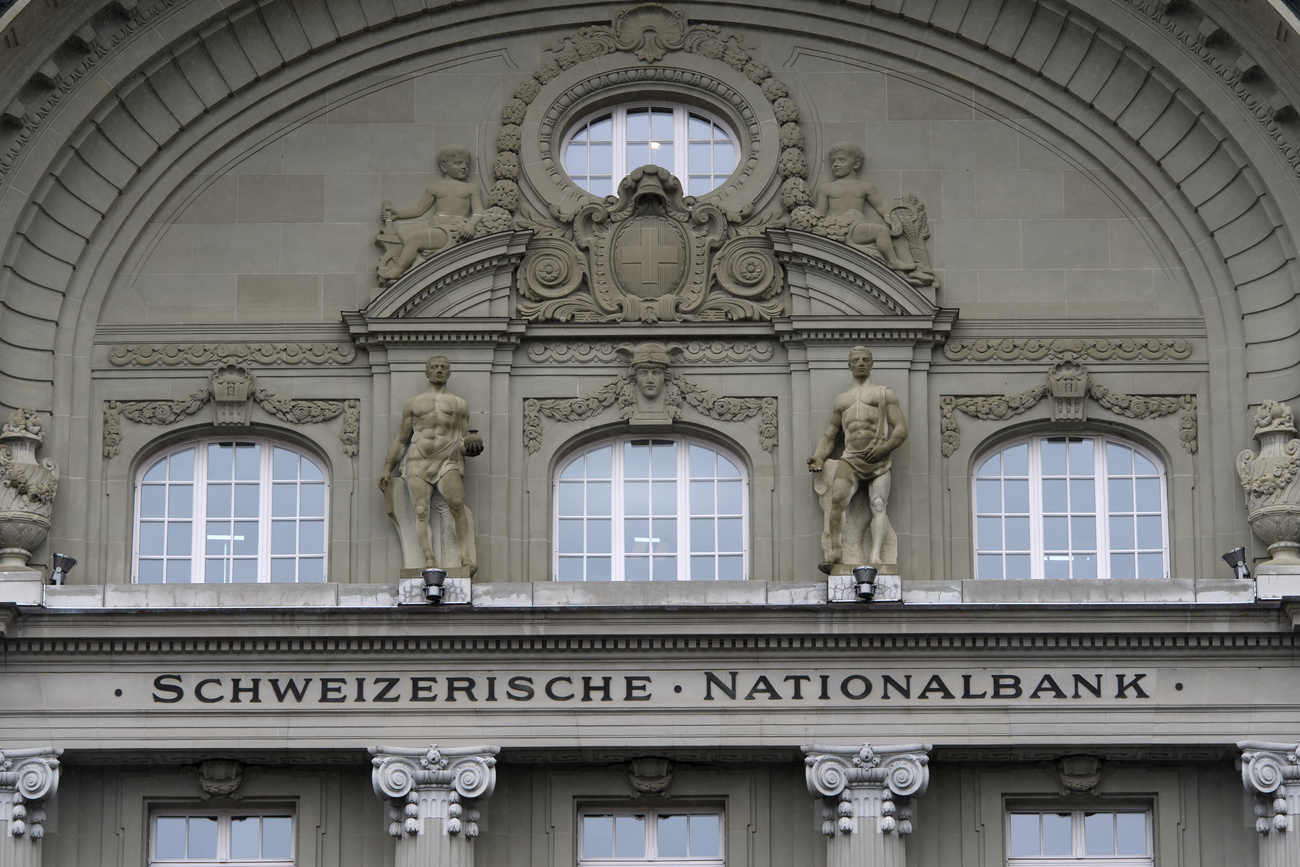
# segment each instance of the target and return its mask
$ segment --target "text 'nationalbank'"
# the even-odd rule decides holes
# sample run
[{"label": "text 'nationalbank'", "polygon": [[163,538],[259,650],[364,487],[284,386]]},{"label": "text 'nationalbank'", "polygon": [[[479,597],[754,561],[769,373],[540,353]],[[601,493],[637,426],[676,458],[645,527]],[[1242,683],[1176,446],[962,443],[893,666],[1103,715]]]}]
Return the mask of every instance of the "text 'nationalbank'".
[{"label": "text 'nationalbank'", "polygon": [[328,704],[410,704],[437,703],[461,705],[658,703],[664,705],[759,702],[851,704],[870,702],[967,702],[980,701],[1079,702],[1146,700],[1155,689],[1150,672],[1094,671],[841,672],[761,672],[732,670],[700,671],[640,673],[507,673],[463,675],[273,674],[159,674],[152,681],[152,701],[157,704],[197,703],[284,706]]}]

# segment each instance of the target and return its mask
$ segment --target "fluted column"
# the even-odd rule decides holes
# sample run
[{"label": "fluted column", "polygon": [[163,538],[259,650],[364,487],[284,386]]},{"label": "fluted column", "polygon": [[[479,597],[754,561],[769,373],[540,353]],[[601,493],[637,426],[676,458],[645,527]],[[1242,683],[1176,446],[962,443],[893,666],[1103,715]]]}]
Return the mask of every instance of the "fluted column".
[{"label": "fluted column", "polygon": [[861,747],[805,746],[806,781],[810,794],[823,802],[821,831],[827,838],[827,867],[906,867],[905,838],[913,829],[912,799],[927,791],[929,773],[928,762],[929,744],[874,747],[864,742]]},{"label": "fluted column", "polygon": [[1256,828],[1260,838],[1260,867],[1300,867],[1300,793],[1300,745],[1242,740],[1237,746],[1242,750],[1241,765],[1243,782],[1247,791],[1255,797]]},{"label": "fluted column", "polygon": [[56,793],[60,774],[58,758],[62,751],[54,748],[0,750],[0,842],[0,867],[38,867],[41,863],[41,842],[45,817],[42,803]]},{"label": "fluted column", "polygon": [[372,756],[372,782],[376,795],[388,802],[389,834],[397,839],[395,867],[473,867],[473,840],[478,834],[479,811],[474,807],[478,799],[492,795],[496,780],[495,759],[500,747],[488,746],[440,749],[435,745],[427,749],[376,746],[369,749]]}]

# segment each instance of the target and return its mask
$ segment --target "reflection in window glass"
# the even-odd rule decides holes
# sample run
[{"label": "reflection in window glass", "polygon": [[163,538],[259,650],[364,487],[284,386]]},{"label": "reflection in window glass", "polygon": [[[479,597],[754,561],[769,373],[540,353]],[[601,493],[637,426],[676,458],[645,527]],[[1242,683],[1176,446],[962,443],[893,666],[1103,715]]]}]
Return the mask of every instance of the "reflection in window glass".
[{"label": "reflection in window glass", "polygon": [[687,195],[701,196],[720,186],[736,168],[738,150],[736,140],[721,121],[700,111],[680,106],[625,106],[584,120],[570,134],[563,148],[564,169],[580,187],[597,196],[614,195],[616,184],[634,169],[646,165],[655,165],[668,169],[682,181]]},{"label": "reflection in window glass", "polygon": [[716,811],[676,809],[610,813],[598,811],[586,813],[579,817],[580,865],[592,865],[606,862],[621,863],[691,862],[722,865],[722,815]]},{"label": "reflection in window glass", "polygon": [[562,581],[630,581],[741,580],[746,577],[747,485],[738,461],[715,448],[688,440],[649,438],[628,438],[595,446],[566,460],[559,469],[555,485],[555,577]]},{"label": "reflection in window glass", "polygon": [[135,581],[139,583],[196,583],[321,582],[325,580],[327,482],[323,469],[315,460],[295,450],[268,442],[223,440],[185,446],[151,462],[141,474],[136,491]]},{"label": "reflection in window glass", "polygon": [[271,867],[293,867],[293,819],[289,814],[267,815],[227,812],[198,815],[169,812],[154,815],[151,825],[150,865],[181,864],[220,864],[236,862]]},{"label": "reflection in window glass", "polygon": [[1010,812],[1007,821],[1007,854],[1009,867],[1045,867],[1050,864],[1089,863],[1104,867],[1122,864],[1132,867],[1151,867],[1153,863],[1149,813],[1136,811],[1079,811],[1069,812]]},{"label": "reflection in window glass", "polygon": [[1152,458],[1133,445],[1105,437],[1047,436],[1016,442],[978,461],[973,480],[973,492],[976,575],[980,578],[1160,578],[1168,576],[1164,472]]}]

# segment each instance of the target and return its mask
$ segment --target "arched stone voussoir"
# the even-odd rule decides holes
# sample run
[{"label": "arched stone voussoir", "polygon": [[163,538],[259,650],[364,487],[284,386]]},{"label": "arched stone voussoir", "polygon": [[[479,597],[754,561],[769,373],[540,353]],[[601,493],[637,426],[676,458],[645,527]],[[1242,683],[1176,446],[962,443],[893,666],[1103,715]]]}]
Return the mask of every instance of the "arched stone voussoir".
[{"label": "arched stone voussoir", "polygon": [[[201,124],[209,124],[235,98],[249,102],[273,80],[288,82],[389,41],[402,49],[346,74],[357,75],[443,45],[459,23],[495,19],[497,32],[510,32],[509,18],[535,15],[535,9],[485,2],[430,8],[405,2],[345,5],[284,0],[228,5],[155,0],[138,4],[113,32],[99,32],[85,62],[60,69],[54,97],[37,107],[17,139],[0,139],[0,186],[14,182],[38,190],[16,219],[0,213],[4,234],[12,239],[5,261],[38,262],[28,245],[78,271],[72,278],[29,265],[22,281],[0,287],[10,307],[27,310],[36,303],[6,293],[61,292],[78,278],[106,285],[115,266],[98,258],[129,213],[126,203],[166,198],[139,188],[142,166],[181,158],[170,145]],[[923,48],[907,67],[924,69],[934,52],[957,54],[965,44],[965,61],[998,74],[981,75],[981,87],[1000,87],[1007,102],[1020,103],[1027,89],[1054,86],[1053,98],[1078,108],[1083,123],[1122,132],[1202,209],[1209,232],[1223,228],[1261,197],[1241,147],[1225,146],[1239,117],[1218,117],[1208,107],[1228,93],[1251,114],[1253,124],[1237,124],[1231,135],[1258,135],[1283,156],[1275,166],[1254,166],[1267,188],[1279,182],[1279,166],[1296,166],[1293,148],[1271,119],[1259,120],[1251,101],[1281,90],[1278,83],[1256,71],[1250,79],[1221,70],[1221,56],[1238,43],[1206,47],[1182,39],[1203,14],[1188,3],[1167,14],[1151,0],[1128,0],[1112,4],[1014,0],[921,2],[833,3],[814,0],[798,11],[774,2],[755,3],[746,20],[749,27],[847,41],[846,26],[902,37]],[[1277,234],[1279,248],[1290,249],[1289,228],[1254,220],[1237,227],[1230,250],[1243,257]],[[1161,65],[1135,39],[1174,44],[1186,64],[1207,71],[1200,79]],[[228,142],[262,119],[256,112],[232,112],[209,136]],[[98,306],[97,289],[84,287],[58,314],[60,331],[80,321],[79,304]],[[557,7],[550,26],[567,28],[596,19],[589,7]],[[693,20],[732,21],[734,6],[692,5]],[[1274,262],[1233,269],[1246,293]],[[89,77],[113,87],[98,103],[83,97]],[[846,9],[874,9],[893,13],[846,21]],[[154,168],[151,183],[180,183],[173,174]],[[0,377],[18,376],[7,356],[0,359]],[[111,208],[116,226],[91,225]],[[1247,331],[1247,358],[1256,344]],[[63,136],[58,147],[50,147],[51,136]],[[481,42],[479,26],[470,41]]]}]

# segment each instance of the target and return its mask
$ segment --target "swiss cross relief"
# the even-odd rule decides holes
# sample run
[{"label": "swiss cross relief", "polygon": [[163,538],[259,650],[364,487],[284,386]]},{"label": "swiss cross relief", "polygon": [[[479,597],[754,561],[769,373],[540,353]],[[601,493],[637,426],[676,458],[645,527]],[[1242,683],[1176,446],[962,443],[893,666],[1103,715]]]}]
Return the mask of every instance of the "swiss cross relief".
[{"label": "swiss cross relief", "polygon": [[620,183],[616,202],[585,205],[571,218],[572,240],[564,237],[539,238],[526,254],[518,272],[519,312],[524,319],[590,322],[617,321],[636,322],[770,319],[783,313],[782,272],[769,243],[759,236],[730,228],[728,215],[715,205],[685,200],[679,180],[665,169],[647,166],[636,169]]},{"label": "swiss cross relief", "polygon": [[[441,177],[400,203],[384,201],[376,242],[383,250],[376,269],[381,286],[430,280],[437,266],[421,267],[426,261],[469,254],[453,252],[493,235],[515,232],[527,241],[514,273],[513,315],[530,322],[621,323],[767,321],[790,314],[784,263],[768,229],[819,236],[845,249],[837,255],[900,286],[918,288],[933,301],[938,282],[926,247],[930,232],[924,205],[913,194],[888,201],[861,175],[867,157],[856,143],[831,145],[821,181],[813,186],[796,97],[738,36],[711,25],[690,23],[681,11],[650,3],[625,9],[608,24],[589,26],[561,38],[503,106],[491,166],[462,146],[445,147],[437,158]],[[693,162],[702,147],[710,154],[702,170]],[[656,125],[677,110],[676,127]]]}]

